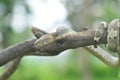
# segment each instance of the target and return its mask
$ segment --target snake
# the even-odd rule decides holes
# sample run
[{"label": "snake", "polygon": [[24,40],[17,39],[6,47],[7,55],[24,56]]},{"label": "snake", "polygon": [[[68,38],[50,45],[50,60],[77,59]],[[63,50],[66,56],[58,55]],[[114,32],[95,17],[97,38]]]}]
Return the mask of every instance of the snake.
[{"label": "snake", "polygon": [[64,27],[60,27],[56,29],[56,32],[52,33],[46,34],[42,36],[35,41],[34,46],[36,49],[40,49],[42,47],[52,43],[56,41],[64,39],[70,35],[77,32],[74,31],[72,30],[67,29],[69,28]]}]

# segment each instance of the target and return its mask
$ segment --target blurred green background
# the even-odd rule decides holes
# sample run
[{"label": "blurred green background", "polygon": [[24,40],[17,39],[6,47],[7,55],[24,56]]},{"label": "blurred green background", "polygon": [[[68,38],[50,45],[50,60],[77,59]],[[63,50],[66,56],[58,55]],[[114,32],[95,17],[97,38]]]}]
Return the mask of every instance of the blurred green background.
[{"label": "blurred green background", "polygon": [[[0,49],[1,51],[5,48],[9,46],[25,40],[28,39],[34,38],[30,31],[30,27],[31,25],[36,26],[46,31],[50,32],[54,31],[57,27],[61,26],[65,26],[69,28],[71,28],[77,31],[82,31],[83,27],[88,27],[92,28],[93,27],[101,21],[105,21],[109,22],[113,19],[116,18],[120,18],[120,0],[0,0]],[[18,68],[15,73],[11,76],[9,80],[120,80],[120,77],[119,68],[111,67],[108,66],[89,53],[89,52],[84,49],[80,48],[76,48],[78,49],[68,50],[66,51],[57,56],[49,57],[42,57],[44,56],[38,57],[32,56],[23,58]],[[3,66],[0,70],[1,73],[7,68]]]}]

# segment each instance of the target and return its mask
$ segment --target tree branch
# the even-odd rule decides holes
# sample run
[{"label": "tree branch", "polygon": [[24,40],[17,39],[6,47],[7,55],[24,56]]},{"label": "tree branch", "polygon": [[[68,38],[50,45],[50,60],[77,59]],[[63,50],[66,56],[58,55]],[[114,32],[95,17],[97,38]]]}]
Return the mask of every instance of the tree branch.
[{"label": "tree branch", "polygon": [[16,70],[19,64],[22,57],[19,57],[15,59],[8,63],[8,69],[0,76],[0,80],[7,80]]},{"label": "tree branch", "polygon": [[[94,39],[93,41],[94,33],[95,31],[92,29],[90,29],[82,32],[78,32],[74,34],[72,34],[66,38],[64,39],[62,43],[57,42],[57,41],[52,43],[52,44],[47,45],[43,47],[41,47],[41,52],[40,50],[38,51],[34,49],[36,48],[33,48],[34,44],[34,43],[37,39],[28,40],[12,46],[5,49],[1,52],[0,53],[0,66],[1,66],[14,59],[17,57],[25,55],[33,55],[46,56],[50,56],[57,55],[61,52],[68,49],[74,49],[72,48],[82,47],[90,45],[94,45]],[[107,36],[105,33],[104,35],[101,39],[100,42],[101,44],[105,44],[106,42],[106,36]]]},{"label": "tree branch", "polygon": [[28,40],[20,43],[12,46],[5,49],[1,52],[0,53],[0,66],[1,66],[14,59],[18,57],[26,54],[27,53],[33,52],[36,50],[33,49],[34,41],[37,39],[32,39],[34,40]]}]

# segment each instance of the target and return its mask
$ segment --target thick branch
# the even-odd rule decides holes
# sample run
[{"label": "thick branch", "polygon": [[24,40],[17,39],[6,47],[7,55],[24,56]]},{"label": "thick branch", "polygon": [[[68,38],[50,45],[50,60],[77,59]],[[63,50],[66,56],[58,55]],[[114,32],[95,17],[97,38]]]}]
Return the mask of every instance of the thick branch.
[{"label": "thick branch", "polygon": [[[72,34],[63,40],[61,44],[61,42],[57,42],[57,41],[52,43],[52,44],[47,45],[43,47],[41,47],[41,52],[40,50],[38,54],[38,51],[33,48],[34,44],[34,41],[35,43],[36,39],[26,41],[12,46],[7,48],[8,49],[4,49],[0,54],[0,66],[1,66],[14,59],[19,56],[26,55],[40,55],[38,56],[45,55],[47,56],[52,55],[56,55],[63,51],[67,49],[71,49],[75,48],[80,47],[91,45],[94,45],[94,39],[93,41],[94,34],[94,30],[90,29],[92,30],[87,30],[82,32],[78,32],[74,34]],[[106,36],[108,35],[104,34],[105,35],[101,38],[100,43],[101,43],[105,44],[106,42]]]},{"label": "thick branch", "polygon": [[32,39],[34,40],[30,40],[22,42],[18,44],[12,46],[5,49],[1,52],[0,53],[0,66],[1,66],[14,59],[18,57],[26,54],[27,53],[34,52],[35,50],[33,48],[33,44],[36,39]]}]

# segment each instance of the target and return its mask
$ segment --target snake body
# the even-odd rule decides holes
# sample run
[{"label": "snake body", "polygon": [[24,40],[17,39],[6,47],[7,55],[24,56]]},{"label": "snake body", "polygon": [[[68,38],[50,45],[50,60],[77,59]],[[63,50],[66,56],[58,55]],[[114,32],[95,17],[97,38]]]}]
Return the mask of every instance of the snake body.
[{"label": "snake body", "polygon": [[119,40],[119,32],[120,24],[120,20],[119,19],[115,19],[111,21],[108,26],[108,37],[107,35],[108,48],[109,50],[114,51],[116,52],[120,44],[118,43],[120,43]]},{"label": "snake body", "polygon": [[107,46],[110,51],[112,51],[116,52],[117,51],[120,44],[119,34],[120,32],[120,20],[119,19],[116,19],[112,20],[107,26],[107,23],[106,22],[102,22],[99,24],[97,29],[95,30],[94,41],[98,43],[99,41],[102,37],[105,31],[107,31],[108,35],[107,33],[107,40],[108,46]]},{"label": "snake body", "polygon": [[67,29],[68,28],[63,27],[59,27],[56,31],[57,32],[53,33],[46,34],[42,36],[38,39],[35,41],[34,46],[36,49],[39,49],[44,46],[52,43],[53,42],[64,39],[65,38],[74,33],[75,33],[75,31]]}]

